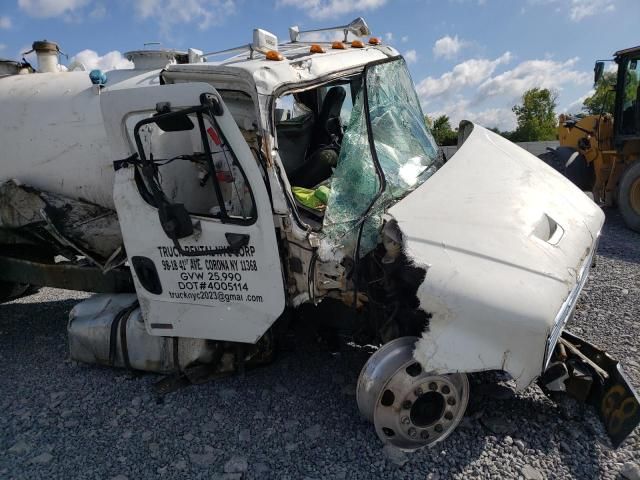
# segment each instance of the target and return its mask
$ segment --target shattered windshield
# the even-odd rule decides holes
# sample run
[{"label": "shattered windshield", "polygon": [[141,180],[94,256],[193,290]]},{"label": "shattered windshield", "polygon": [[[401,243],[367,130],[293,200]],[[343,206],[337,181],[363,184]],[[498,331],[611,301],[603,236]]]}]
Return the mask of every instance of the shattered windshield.
[{"label": "shattered windshield", "polygon": [[364,219],[363,215],[378,193],[380,186],[380,179],[377,173],[369,139],[364,91],[360,91],[357,95],[343,140],[337,165],[331,181],[331,192],[323,222],[326,245],[334,254],[337,249],[355,249],[359,227],[364,223],[359,254],[363,256],[378,244],[378,233],[382,223],[382,216],[387,208],[426,181],[439,168],[437,146],[424,121],[424,116],[404,59],[391,61],[370,66],[364,72],[371,131],[375,152],[386,182],[386,187]]}]

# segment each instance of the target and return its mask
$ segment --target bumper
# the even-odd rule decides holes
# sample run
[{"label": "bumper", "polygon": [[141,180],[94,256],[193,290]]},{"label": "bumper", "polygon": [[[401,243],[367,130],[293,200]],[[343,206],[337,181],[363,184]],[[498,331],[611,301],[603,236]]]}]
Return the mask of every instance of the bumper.
[{"label": "bumper", "polygon": [[543,388],[555,391],[563,391],[595,407],[614,448],[619,446],[640,422],[640,399],[623,370],[619,362],[597,347],[566,331],[561,334],[560,340],[551,355],[554,361],[542,377]]}]

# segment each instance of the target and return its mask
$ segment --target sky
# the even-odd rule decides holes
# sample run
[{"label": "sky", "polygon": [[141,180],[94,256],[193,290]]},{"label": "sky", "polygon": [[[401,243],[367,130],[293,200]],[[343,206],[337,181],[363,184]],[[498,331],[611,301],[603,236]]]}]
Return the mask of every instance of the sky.
[{"label": "sky", "polygon": [[253,28],[263,28],[277,35],[282,42],[288,39],[288,26],[297,25],[304,29],[343,25],[360,15],[365,18],[374,35],[398,49],[408,62],[425,113],[431,116],[447,114],[455,125],[464,118],[489,127],[511,130],[517,125],[512,109],[527,89],[537,87],[551,88],[558,93],[558,112],[579,112],[583,101],[592,91],[593,64],[596,59],[609,59],[614,51],[640,44],[638,24],[640,17],[640,0],[195,0],[0,0],[0,57],[18,59],[34,40],[46,39],[56,41],[67,56],[61,63],[80,61],[90,68],[113,69],[131,66],[121,53],[142,48],[146,42],[160,42],[160,48],[217,50],[250,43]]}]

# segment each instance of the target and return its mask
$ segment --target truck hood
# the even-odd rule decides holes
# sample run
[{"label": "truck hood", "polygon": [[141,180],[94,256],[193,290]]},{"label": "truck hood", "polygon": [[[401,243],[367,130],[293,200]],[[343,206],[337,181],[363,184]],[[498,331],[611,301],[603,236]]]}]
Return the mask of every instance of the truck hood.
[{"label": "truck hood", "polygon": [[426,276],[417,293],[421,308],[431,314],[429,324],[413,355],[426,369],[442,373],[457,371],[465,372],[498,369],[510,372],[521,389],[539,375],[545,363],[548,339],[554,328],[560,331],[568,315],[558,315],[566,303],[578,294],[590,263],[604,219],[602,210],[568,180],[534,156],[493,132],[464,121],[460,128],[465,140],[454,156],[426,182],[389,210],[403,234],[405,254],[417,265],[426,269]]}]

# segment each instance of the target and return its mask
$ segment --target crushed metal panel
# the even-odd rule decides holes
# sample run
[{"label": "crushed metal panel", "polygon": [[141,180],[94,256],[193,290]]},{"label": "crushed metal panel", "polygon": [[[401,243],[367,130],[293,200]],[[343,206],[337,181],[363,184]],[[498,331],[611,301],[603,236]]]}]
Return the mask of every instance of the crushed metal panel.
[{"label": "crushed metal panel", "polygon": [[[389,209],[404,236],[404,253],[417,265],[430,265],[425,280],[418,289],[420,308],[432,314],[429,327],[416,346],[415,357],[425,368],[440,373],[504,369],[515,379],[518,389],[524,388],[540,375],[543,367],[546,343],[564,301],[579,284],[579,272],[586,270],[604,220],[604,214],[588,197],[565,178],[530,154],[503,138],[481,127],[469,124],[464,127],[466,139],[459,151],[426,183]],[[537,226],[545,214],[563,227],[564,235],[556,242],[549,242],[535,234]]]},{"label": "crushed metal panel", "polygon": [[91,257],[97,256],[99,260],[108,258],[123,244],[116,211],[91,203],[73,199],[34,188],[23,184],[16,180],[10,180],[0,185],[0,226],[9,229],[29,228],[47,223],[56,231],[51,234],[62,236],[67,244],[73,245],[81,254],[89,253]]}]

